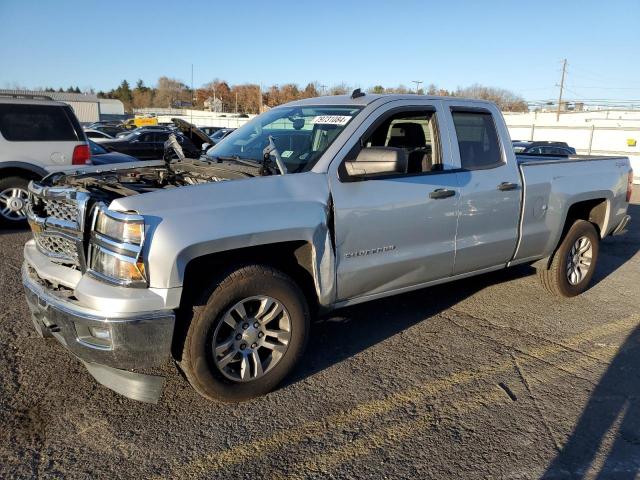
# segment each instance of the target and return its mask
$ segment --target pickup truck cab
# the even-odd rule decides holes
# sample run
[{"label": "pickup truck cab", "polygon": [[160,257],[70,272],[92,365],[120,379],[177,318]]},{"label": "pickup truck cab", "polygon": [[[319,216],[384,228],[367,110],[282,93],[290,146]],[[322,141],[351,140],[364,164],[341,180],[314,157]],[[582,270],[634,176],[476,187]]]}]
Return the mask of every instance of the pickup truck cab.
[{"label": "pickup truck cab", "polygon": [[199,159],[184,159],[177,142],[168,142],[180,159],[119,166],[104,171],[93,167],[56,174],[30,186],[29,220],[35,237],[25,245],[23,278],[35,328],[44,336],[53,336],[80,359],[99,382],[130,398],[153,402],[160,397],[163,379],[145,371],[173,357],[193,387],[206,398],[236,402],[269,392],[290,372],[305,348],[312,314],[525,263],[536,265],[545,289],[561,298],[577,295],[587,289],[595,269],[601,239],[625,230],[632,175],[627,157],[515,156],[502,115],[493,102],[412,95],[365,95],[358,91],[350,96],[318,97],[275,107],[238,129]]}]

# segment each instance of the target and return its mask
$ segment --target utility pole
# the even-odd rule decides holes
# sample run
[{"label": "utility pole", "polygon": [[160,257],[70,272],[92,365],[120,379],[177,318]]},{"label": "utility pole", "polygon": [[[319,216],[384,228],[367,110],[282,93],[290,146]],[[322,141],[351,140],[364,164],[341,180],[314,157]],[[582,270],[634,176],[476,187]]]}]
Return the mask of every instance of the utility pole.
[{"label": "utility pole", "polygon": [[413,80],[415,81],[411,81],[411,82],[416,84],[416,94],[418,94],[420,85],[421,83],[422,85],[423,81],[419,81]]},{"label": "utility pole", "polygon": [[565,78],[567,62],[566,57],[563,61],[563,65],[561,78],[559,95],[557,111],[557,121],[559,121],[560,114],[562,102],[562,98],[564,86],[564,82]]},{"label": "utility pole", "polygon": [[323,84],[319,85],[319,86],[321,90],[321,94],[324,95],[326,94],[326,89],[327,85]]}]

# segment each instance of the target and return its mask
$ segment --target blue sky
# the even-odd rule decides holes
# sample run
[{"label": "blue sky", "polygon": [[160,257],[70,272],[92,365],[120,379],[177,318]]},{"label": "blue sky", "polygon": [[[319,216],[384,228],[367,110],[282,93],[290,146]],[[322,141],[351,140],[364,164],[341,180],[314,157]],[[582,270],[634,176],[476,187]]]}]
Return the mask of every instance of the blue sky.
[{"label": "blue sky", "polygon": [[530,100],[557,97],[562,58],[568,58],[568,98],[640,99],[640,0],[576,1],[410,1],[270,1],[100,1],[54,1],[0,0],[0,87],[76,86],[110,90],[126,77],[132,84],[139,78],[152,85],[163,74],[189,83],[192,62],[196,87],[217,77],[233,83],[253,82],[265,85],[314,81],[327,85],[342,83],[366,88],[375,84],[412,86],[413,79],[451,89],[476,83],[510,89]]}]

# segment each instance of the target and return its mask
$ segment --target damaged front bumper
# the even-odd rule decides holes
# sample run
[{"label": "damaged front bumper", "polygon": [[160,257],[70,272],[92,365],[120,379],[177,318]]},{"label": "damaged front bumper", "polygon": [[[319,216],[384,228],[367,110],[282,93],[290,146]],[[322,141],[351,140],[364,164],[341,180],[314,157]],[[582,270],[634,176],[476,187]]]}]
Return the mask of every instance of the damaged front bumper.
[{"label": "damaged front bumper", "polygon": [[41,336],[54,338],[80,360],[99,383],[127,397],[144,402],[156,403],[162,392],[165,378],[130,371],[163,365],[170,356],[175,317],[173,310],[166,310],[135,313],[118,313],[108,314],[82,306],[71,296],[60,295],[38,276],[32,267],[25,261],[22,270],[22,279],[25,289],[27,301],[35,328]]}]

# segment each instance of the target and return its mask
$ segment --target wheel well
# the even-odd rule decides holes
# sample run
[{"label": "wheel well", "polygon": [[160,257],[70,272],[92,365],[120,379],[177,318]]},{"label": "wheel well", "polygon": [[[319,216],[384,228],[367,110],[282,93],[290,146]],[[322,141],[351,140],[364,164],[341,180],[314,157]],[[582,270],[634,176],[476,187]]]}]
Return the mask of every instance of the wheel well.
[{"label": "wheel well", "polygon": [[10,177],[15,176],[31,180],[37,180],[43,177],[32,171],[23,168],[17,167],[7,167],[5,168],[0,168],[0,178],[6,178]]},{"label": "wheel well", "polygon": [[292,241],[282,243],[261,245],[233,250],[213,253],[192,259],[185,268],[182,297],[176,320],[175,332],[172,350],[174,358],[179,360],[182,352],[182,345],[192,317],[192,307],[207,291],[218,276],[234,267],[249,264],[264,264],[278,269],[291,276],[301,289],[307,300],[311,313],[318,310],[318,302],[313,275],[312,252],[312,245],[305,241]]},{"label": "wheel well", "polygon": [[563,234],[563,238],[566,232],[576,220],[586,220],[593,224],[597,229],[600,236],[602,235],[606,218],[607,208],[607,200],[601,198],[599,199],[588,200],[575,203],[569,208],[565,222]]}]

